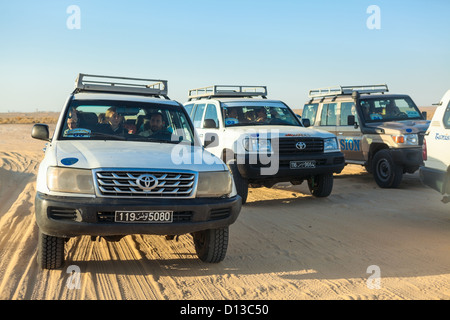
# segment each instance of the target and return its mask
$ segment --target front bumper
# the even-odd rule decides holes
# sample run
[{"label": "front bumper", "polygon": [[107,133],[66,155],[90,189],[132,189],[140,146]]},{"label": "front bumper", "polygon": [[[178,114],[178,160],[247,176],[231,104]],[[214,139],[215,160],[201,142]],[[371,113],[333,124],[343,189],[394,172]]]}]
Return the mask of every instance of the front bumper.
[{"label": "front bumper", "polygon": [[[245,163],[236,163],[241,176],[251,181],[269,181],[267,180],[282,182],[294,180],[299,180],[322,174],[335,173],[339,173],[345,168],[345,159],[343,153],[339,152],[335,152],[331,153],[309,154],[300,155],[296,154],[280,155],[272,159],[269,164],[262,164],[262,160],[258,157],[257,161],[253,161],[249,156],[245,156]],[[290,165],[291,161],[309,161],[313,159],[316,163],[316,167],[314,168],[291,169]],[[264,174],[263,169],[267,170],[268,174]],[[267,163],[265,158],[263,163]]]},{"label": "front bumper", "polygon": [[415,148],[390,149],[393,159],[395,163],[402,166],[406,168],[410,168],[409,172],[415,172],[419,167],[423,165],[422,147],[413,147]]},{"label": "front bumper", "polygon": [[[180,235],[210,229],[222,228],[230,225],[235,222],[241,210],[242,200],[239,196],[227,199],[212,199],[208,198],[190,199],[125,199],[58,197],[37,193],[35,201],[36,215],[36,220],[41,232],[48,235],[67,238],[84,235],[99,236],[118,236],[135,234]],[[118,223],[114,222],[115,211],[151,211],[174,211],[174,220],[171,224],[163,223]]]},{"label": "front bumper", "polygon": [[426,167],[420,167],[419,172],[420,179],[423,184],[437,191],[442,194],[450,193],[450,176],[444,171]]}]

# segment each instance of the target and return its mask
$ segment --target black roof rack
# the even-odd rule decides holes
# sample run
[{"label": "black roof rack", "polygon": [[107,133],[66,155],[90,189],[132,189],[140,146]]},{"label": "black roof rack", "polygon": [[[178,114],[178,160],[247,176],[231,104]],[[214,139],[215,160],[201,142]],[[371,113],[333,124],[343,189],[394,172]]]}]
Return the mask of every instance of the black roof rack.
[{"label": "black roof rack", "polygon": [[123,77],[108,76],[85,74],[80,73],[77,78],[76,81],[74,93],[89,92],[115,93],[122,94],[128,94],[161,97],[169,99],[167,96],[168,92],[168,81],[164,80],[147,79]]}]

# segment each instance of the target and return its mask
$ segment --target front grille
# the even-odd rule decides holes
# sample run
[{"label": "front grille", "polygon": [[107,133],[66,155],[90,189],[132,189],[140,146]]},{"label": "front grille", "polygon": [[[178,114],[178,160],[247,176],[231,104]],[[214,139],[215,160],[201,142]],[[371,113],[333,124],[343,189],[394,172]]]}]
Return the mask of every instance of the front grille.
[{"label": "front grille", "polygon": [[[323,139],[318,138],[300,137],[296,137],[294,138],[281,138],[277,141],[279,141],[279,154],[290,154],[295,153],[293,154],[315,153],[322,153],[324,150],[324,143]],[[305,148],[301,149],[297,148],[297,143],[304,143]]]},{"label": "front grille", "polygon": [[[188,198],[192,196],[195,187],[196,179],[196,174],[189,172],[166,172],[144,171],[121,171],[117,170],[111,171],[102,171],[95,171],[97,188],[99,195],[105,197],[128,198]],[[146,185],[145,179],[149,180]]]},{"label": "front grille", "polygon": [[[176,223],[189,222],[192,220],[193,212],[191,211],[179,211],[173,213],[173,222]],[[115,222],[115,212],[98,212],[97,215],[98,222],[103,223],[111,223]]]}]

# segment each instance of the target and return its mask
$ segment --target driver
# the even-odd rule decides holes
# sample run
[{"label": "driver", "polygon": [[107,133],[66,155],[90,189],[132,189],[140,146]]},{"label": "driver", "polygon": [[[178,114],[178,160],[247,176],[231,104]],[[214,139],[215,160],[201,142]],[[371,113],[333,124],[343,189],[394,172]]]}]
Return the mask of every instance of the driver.
[{"label": "driver", "polygon": [[155,113],[151,114],[151,117],[149,121],[150,128],[138,134],[145,137],[149,137],[164,138],[162,139],[169,138],[170,140],[171,132],[166,128],[166,124],[161,113],[157,112],[159,113]]}]

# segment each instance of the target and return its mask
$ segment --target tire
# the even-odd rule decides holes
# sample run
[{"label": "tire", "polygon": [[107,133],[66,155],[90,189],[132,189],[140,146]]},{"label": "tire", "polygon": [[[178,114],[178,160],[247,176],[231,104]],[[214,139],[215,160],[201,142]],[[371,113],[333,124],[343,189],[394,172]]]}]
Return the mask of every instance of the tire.
[{"label": "tire", "polygon": [[247,200],[248,194],[248,190],[249,186],[248,184],[248,180],[242,177],[238,169],[236,162],[236,160],[234,160],[228,164],[229,169],[233,177],[237,192],[237,193],[242,199],[242,204],[245,204]]},{"label": "tire", "polygon": [[376,182],[379,187],[384,188],[397,188],[400,184],[402,180],[403,174],[403,168],[395,163],[388,149],[384,149],[377,152],[373,158],[372,163],[372,171]]},{"label": "tire", "polygon": [[227,226],[226,228],[205,230],[197,232],[193,234],[193,238],[196,252],[200,260],[204,262],[211,263],[218,263],[224,260],[227,251],[229,235],[229,230]]},{"label": "tire", "polygon": [[46,235],[40,232],[39,231],[38,242],[38,249],[37,258],[38,264],[41,269],[56,269],[61,268],[64,263],[64,251],[65,239],[57,237]]},{"label": "tire", "polygon": [[309,179],[308,180],[308,186],[311,193],[314,197],[322,198],[323,197],[328,197],[331,193],[333,188],[334,178],[332,173],[328,173],[330,174],[324,174],[315,176]]}]

